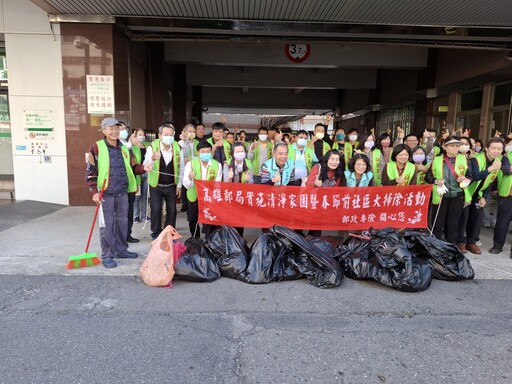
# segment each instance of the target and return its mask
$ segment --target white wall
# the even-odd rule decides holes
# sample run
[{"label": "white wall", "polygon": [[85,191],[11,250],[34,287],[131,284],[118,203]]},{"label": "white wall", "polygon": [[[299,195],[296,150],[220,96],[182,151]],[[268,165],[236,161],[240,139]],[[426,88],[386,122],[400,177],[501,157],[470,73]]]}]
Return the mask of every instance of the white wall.
[{"label": "white wall", "polygon": [[[16,199],[21,200],[31,200],[68,205],[68,186],[62,72],[61,45],[59,25],[54,26],[54,36],[52,36],[47,14],[28,0],[4,0],[0,2],[5,38],[7,62],[9,73],[9,92]],[[24,125],[24,112],[32,110],[52,111],[54,132],[51,140],[35,140],[28,138]],[[46,163],[44,156],[32,154],[30,149],[33,142],[44,143],[48,148],[46,155],[50,157]]]}]

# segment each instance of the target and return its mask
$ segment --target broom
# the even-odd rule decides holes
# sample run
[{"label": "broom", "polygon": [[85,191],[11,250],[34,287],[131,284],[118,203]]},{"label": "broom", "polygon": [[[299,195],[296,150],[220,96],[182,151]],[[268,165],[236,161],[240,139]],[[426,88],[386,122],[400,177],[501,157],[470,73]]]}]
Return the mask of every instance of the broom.
[{"label": "broom", "polygon": [[89,246],[96,221],[98,213],[100,207],[105,186],[106,178],[103,183],[99,198],[100,204],[97,203],[94,217],[90,231],[86,247],[85,252],[79,255],[70,256],[70,257],[65,267],[69,269],[88,267],[100,264],[101,260],[97,257],[96,253],[88,253]]}]

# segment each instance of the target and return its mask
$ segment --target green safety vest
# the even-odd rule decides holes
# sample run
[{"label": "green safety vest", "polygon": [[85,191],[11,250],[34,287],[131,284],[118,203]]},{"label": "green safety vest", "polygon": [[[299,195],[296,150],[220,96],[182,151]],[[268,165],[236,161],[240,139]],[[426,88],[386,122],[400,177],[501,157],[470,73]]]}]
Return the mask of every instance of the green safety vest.
[{"label": "green safety vest", "polygon": [[[489,187],[493,183],[496,178],[498,174],[498,170],[491,172],[483,181],[484,183],[478,192],[478,198],[481,198],[483,195],[483,191]],[[482,155],[475,156],[479,167],[480,172],[484,170],[486,166],[487,160],[485,154],[482,153]],[[473,181],[468,187],[469,192],[472,197],[478,187],[482,183],[482,179],[478,181]],[[501,155],[496,158],[501,161]]]},{"label": "green safety vest", "polygon": [[[259,142],[255,142],[255,148],[253,153],[254,155],[251,166],[252,166],[252,169],[253,175],[261,175],[261,166],[259,163],[259,158],[260,146]],[[267,160],[271,158],[272,158],[272,151],[273,147],[272,143],[267,141]]]},{"label": "green safety vest", "polygon": [[[413,178],[415,171],[415,167],[413,163],[407,162],[403,171],[402,176],[406,181],[406,185],[409,185]],[[390,161],[388,162],[386,169],[387,169],[387,173],[389,180],[394,180],[399,177],[398,169],[397,166],[396,162]]]},{"label": "green safety vest", "polygon": [[[207,181],[215,181],[219,172],[221,167],[219,162],[211,158],[211,166],[208,166],[207,173]],[[202,176],[200,160],[199,158],[193,158],[191,161],[191,166],[195,173],[195,180],[202,180],[201,177]],[[194,202],[197,201],[197,188],[194,182],[194,186],[190,189],[187,190],[187,197],[190,202]]]},{"label": "green safety vest", "polygon": [[[223,147],[226,160],[229,160],[230,158],[231,145],[227,140],[223,139]],[[210,138],[206,140],[209,143],[213,146],[214,145],[213,138]],[[212,158],[214,154],[212,151]]]},{"label": "green safety vest", "polygon": [[[172,144],[173,152],[173,167],[175,183],[179,185],[179,177],[180,155],[180,147],[174,140]],[[160,164],[160,160],[154,162],[153,168],[149,176],[148,183],[151,187],[156,188],[158,183],[159,177]],[[160,149],[160,139],[155,139],[151,144],[154,153]]]},{"label": "green safety vest", "polygon": [[374,181],[375,186],[380,186],[382,185],[382,181],[381,177],[382,173],[381,164],[382,152],[378,149],[374,149],[372,152],[372,170]]},{"label": "green safety vest", "polygon": [[[132,146],[132,152],[134,156],[135,160],[137,164],[141,164],[142,159],[140,147],[136,146]],[[138,186],[142,185],[141,184],[141,181],[142,179],[140,175],[135,175],[136,181]]]},{"label": "green safety vest", "polygon": [[[97,172],[98,170],[97,184],[99,191],[103,185],[103,181],[106,180],[104,189],[105,191],[108,187],[110,172],[110,158],[108,153],[108,149],[107,145],[104,140],[100,140],[96,142],[98,147]],[[124,163],[128,179],[128,188],[127,192],[135,192],[137,189],[136,179],[131,166],[131,162],[129,149],[124,145],[122,145],[121,148]]]},{"label": "green safety vest", "polygon": [[[313,157],[314,153],[313,149],[308,147],[304,147],[304,150],[305,162],[308,173],[309,173],[313,164]],[[294,161],[295,163],[296,157],[296,152],[295,147],[291,144],[289,145],[288,146],[288,159]]]},{"label": "green safety vest", "polygon": [[[500,170],[499,169],[497,177],[498,183],[498,193],[500,197],[506,197],[510,196],[512,189],[512,175],[504,175],[502,171]],[[512,165],[512,152],[507,152],[506,155]]]},{"label": "green safety vest", "polygon": [[[345,164],[345,170],[348,170],[348,166],[351,159],[353,155],[353,149],[352,145],[348,142],[345,142],[343,151]],[[337,142],[336,141],[333,145],[332,149],[334,150],[338,150],[339,152],[339,143]]]},{"label": "green safety vest", "polygon": [[[444,156],[436,156],[433,160],[431,165],[432,169],[432,173],[435,179],[439,180],[444,179]],[[465,176],[467,172],[468,166],[468,160],[464,155],[458,154],[456,156],[454,169],[457,171],[459,176]],[[441,198],[437,191],[437,186],[436,184],[433,185],[432,200],[432,204],[437,206],[440,202]],[[465,199],[465,203],[471,203],[471,194],[468,188],[463,188]]]},{"label": "green safety vest", "polygon": [[[417,171],[416,176],[416,183],[417,185],[421,185],[426,184],[425,179],[425,177],[426,171]],[[430,165],[431,164],[427,164],[427,172]]]}]

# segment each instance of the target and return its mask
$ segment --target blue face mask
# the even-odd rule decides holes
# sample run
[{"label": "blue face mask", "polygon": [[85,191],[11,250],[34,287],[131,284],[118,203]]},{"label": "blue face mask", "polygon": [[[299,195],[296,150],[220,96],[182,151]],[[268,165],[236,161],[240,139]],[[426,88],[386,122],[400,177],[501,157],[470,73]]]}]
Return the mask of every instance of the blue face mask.
[{"label": "blue face mask", "polygon": [[126,140],[128,137],[128,131],[126,130],[121,130],[119,134],[119,138],[122,140]]},{"label": "blue face mask", "polygon": [[344,140],[345,136],[345,134],[341,133],[337,134],[336,135],[336,139],[339,140]]},{"label": "blue face mask", "polygon": [[200,153],[200,155],[199,156],[201,161],[206,162],[210,161],[212,156],[212,154],[210,153]]}]

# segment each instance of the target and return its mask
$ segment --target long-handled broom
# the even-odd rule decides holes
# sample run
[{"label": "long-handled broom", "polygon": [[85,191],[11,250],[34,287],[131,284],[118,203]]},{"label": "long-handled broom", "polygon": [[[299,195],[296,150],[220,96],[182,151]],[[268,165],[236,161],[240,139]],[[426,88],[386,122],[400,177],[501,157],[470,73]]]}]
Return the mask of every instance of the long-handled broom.
[{"label": "long-handled broom", "polygon": [[90,231],[86,247],[85,252],[79,255],[70,256],[70,257],[65,267],[68,269],[80,268],[92,266],[100,264],[101,260],[97,257],[96,253],[88,253],[89,246],[91,241],[92,235],[97,218],[102,199],[106,181],[106,178],[103,182],[102,188],[99,196],[100,204],[97,203],[94,217]]}]

